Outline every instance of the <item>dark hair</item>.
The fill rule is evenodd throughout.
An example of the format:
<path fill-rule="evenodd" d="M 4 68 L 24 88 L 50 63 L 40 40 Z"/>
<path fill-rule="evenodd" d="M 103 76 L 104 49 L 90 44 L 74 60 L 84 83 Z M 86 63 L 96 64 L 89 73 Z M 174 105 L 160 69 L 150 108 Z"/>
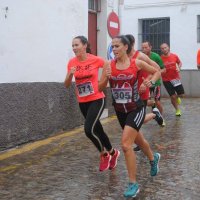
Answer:
<path fill-rule="evenodd" d="M 160 48 L 161 46 L 161 45 L 165 44 L 170 48 L 169 44 L 165 42 L 163 42 L 162 44 L 161 42 Z"/>
<path fill-rule="evenodd" d="M 112 39 L 117 38 L 121 40 L 121 41 L 124 45 L 128 45 L 128 48 L 126 52 L 128 54 L 131 52 L 132 48 L 132 47 L 128 38 L 124 35 L 120 35 L 115 37 Z"/>
<path fill-rule="evenodd" d="M 152 47 L 151 43 L 148 41 L 144 41 L 141 43 L 148 43 L 149 46 Z"/>
<path fill-rule="evenodd" d="M 135 43 L 135 39 L 133 35 L 131 34 L 126 34 L 125 36 L 127 37 L 130 43 L 131 47 L 133 47 Z"/>
<path fill-rule="evenodd" d="M 90 45 L 86 37 L 84 36 L 77 36 L 73 39 L 80 39 L 81 43 L 85 45 L 86 43 L 87 47 L 86 50 L 87 53 L 91 53 L 91 50 Z"/>

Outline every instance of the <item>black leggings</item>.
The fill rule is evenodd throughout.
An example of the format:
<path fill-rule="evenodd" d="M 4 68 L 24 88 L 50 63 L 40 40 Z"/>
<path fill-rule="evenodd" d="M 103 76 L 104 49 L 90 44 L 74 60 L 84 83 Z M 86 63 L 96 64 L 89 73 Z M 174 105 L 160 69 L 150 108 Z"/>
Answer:
<path fill-rule="evenodd" d="M 94 101 L 83 103 L 79 103 L 79 106 L 82 113 L 85 119 L 84 128 L 86 136 L 90 139 L 99 151 L 100 152 L 101 152 L 104 150 L 104 146 L 108 152 L 109 151 L 112 149 L 112 146 L 110 142 L 108 137 L 104 131 L 100 121 L 99 119 L 104 109 L 105 105 L 105 100 L 103 99 L 99 99 Z"/>

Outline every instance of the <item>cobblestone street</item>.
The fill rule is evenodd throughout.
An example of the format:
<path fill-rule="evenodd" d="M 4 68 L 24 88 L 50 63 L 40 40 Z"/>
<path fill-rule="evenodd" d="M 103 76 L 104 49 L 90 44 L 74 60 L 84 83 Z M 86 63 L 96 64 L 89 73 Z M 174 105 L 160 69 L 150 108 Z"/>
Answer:
<path fill-rule="evenodd" d="M 120 138 L 122 131 L 115 117 L 112 117 L 102 120 L 106 132 L 107 132 L 114 147 L 120 148 L 121 154 L 118 165 L 114 171 L 98 172 L 99 155 L 96 149 L 86 137 L 82 127 L 67 133 L 63 133 L 43 141 L 34 142 L 35 144 L 28 144 L 11 150 L 0 153 L 0 199 L 3 200 L 124 200 L 123 193 L 127 185 L 128 181 L 124 158 L 120 145 Z M 183 99 L 180 107 L 182 111 L 182 117 L 176 117 L 172 106 L 169 99 L 162 100 L 164 107 L 164 117 L 166 121 L 166 128 L 159 127 L 154 120 L 142 126 L 142 131 L 149 142 L 153 150 L 161 153 L 160 168 L 160 172 L 154 179 L 150 175 L 150 166 L 148 161 L 141 151 L 137 153 L 137 165 L 138 169 L 137 176 L 138 182 L 140 186 L 140 193 L 136 199 L 141 200 L 200 200 L 200 132 L 200 98 Z"/>

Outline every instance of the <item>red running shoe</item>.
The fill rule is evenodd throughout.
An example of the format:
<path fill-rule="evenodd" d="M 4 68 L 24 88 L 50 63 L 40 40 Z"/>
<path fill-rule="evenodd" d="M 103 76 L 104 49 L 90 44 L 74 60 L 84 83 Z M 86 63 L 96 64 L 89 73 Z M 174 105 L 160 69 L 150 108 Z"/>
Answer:
<path fill-rule="evenodd" d="M 110 165 L 111 156 L 108 152 L 107 154 L 104 154 L 100 156 L 100 160 L 99 171 L 103 171 L 108 169 Z"/>
<path fill-rule="evenodd" d="M 117 160 L 120 155 L 120 151 L 116 149 L 115 148 L 115 152 L 111 159 L 110 164 L 109 170 L 110 169 L 111 170 L 115 168 L 117 164 Z"/>

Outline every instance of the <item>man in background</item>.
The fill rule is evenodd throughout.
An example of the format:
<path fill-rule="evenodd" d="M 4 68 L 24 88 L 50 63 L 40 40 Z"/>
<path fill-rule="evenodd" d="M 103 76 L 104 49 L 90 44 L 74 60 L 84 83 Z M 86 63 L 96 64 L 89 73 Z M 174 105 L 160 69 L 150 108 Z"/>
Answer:
<path fill-rule="evenodd" d="M 161 70 L 161 74 L 163 72 L 164 66 L 163 62 L 161 58 L 157 53 L 153 52 L 152 51 L 152 46 L 149 41 L 146 41 L 142 43 L 142 52 L 147 55 L 150 59 L 157 63 Z M 161 79 L 157 80 L 159 81 L 156 81 L 154 86 L 150 88 L 150 93 L 153 97 L 155 101 L 155 103 L 153 107 L 151 108 L 154 108 L 156 106 L 159 110 L 162 116 L 163 116 L 163 107 L 160 100 L 161 98 Z M 165 126 L 165 121 L 163 120 L 162 126 Z"/>
<path fill-rule="evenodd" d="M 181 101 L 180 97 L 183 97 L 184 93 L 184 89 L 182 83 L 181 84 L 180 70 L 182 63 L 179 58 L 176 54 L 170 52 L 170 48 L 168 44 L 167 43 L 163 43 L 160 47 L 162 52 L 161 58 L 164 64 L 166 72 L 164 73 L 162 73 L 162 77 L 163 83 L 171 99 L 171 102 L 174 107 L 176 111 L 175 115 L 177 116 L 181 116 L 182 113 L 179 107 L 180 103 L 181 105 Z"/>

